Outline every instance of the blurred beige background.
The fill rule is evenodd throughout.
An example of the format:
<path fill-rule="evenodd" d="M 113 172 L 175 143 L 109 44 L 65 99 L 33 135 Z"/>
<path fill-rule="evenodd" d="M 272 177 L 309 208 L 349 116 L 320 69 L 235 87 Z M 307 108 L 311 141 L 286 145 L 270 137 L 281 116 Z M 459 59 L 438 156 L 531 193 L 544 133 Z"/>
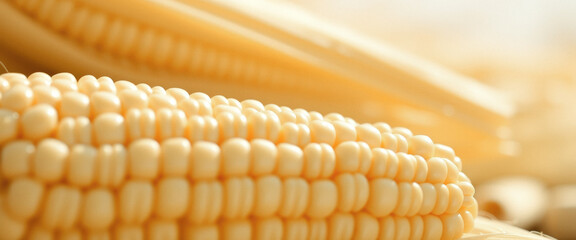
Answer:
<path fill-rule="evenodd" d="M 459 2 L 440 0 L 428 1 L 372 0 L 339 0 L 333 1 L 321 0 L 311 1 L 293 0 L 293 2 L 325 19 L 391 44 L 413 54 L 443 65 L 455 71 L 474 78 L 491 86 L 508 96 L 517 104 L 517 115 L 511 122 L 511 139 L 518 143 L 519 151 L 515 157 L 503 159 L 488 159 L 484 161 L 465 164 L 465 169 L 475 181 L 481 182 L 497 176 L 521 174 L 537 177 L 550 184 L 576 183 L 576 107 L 572 106 L 576 103 L 576 1 L 546 1 L 540 0 L 516 1 L 469 1 Z"/>

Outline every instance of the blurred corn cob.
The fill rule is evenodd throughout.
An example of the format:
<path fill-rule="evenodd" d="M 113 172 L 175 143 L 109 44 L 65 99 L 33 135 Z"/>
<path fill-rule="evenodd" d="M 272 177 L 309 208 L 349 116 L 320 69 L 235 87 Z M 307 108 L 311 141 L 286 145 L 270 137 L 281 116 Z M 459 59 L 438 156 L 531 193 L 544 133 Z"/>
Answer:
<path fill-rule="evenodd" d="M 395 125 L 401 125 L 430 136 L 453 147 L 466 159 L 487 159 L 495 155 L 510 154 L 513 148 L 506 148 L 506 121 L 512 113 L 512 105 L 493 91 L 476 82 L 402 53 L 383 44 L 374 42 L 321 21 L 291 6 L 277 2 L 244 1 L 240 2 L 220 1 L 141 1 L 127 0 L 110 2 L 62 0 L 47 1 L 27 0 L 0 1 L 0 12 L 6 20 L 0 21 L 1 45 L 6 55 L 21 59 L 25 65 L 54 71 L 70 71 L 77 74 L 94 74 L 107 75 L 117 79 L 137 79 L 142 82 L 170 87 L 180 87 L 190 91 L 201 91 L 213 95 L 224 95 L 241 99 L 258 97 L 261 101 L 299 108 L 315 109 L 323 113 L 338 112 L 364 122 L 385 121 Z M 475 145 L 465 143 L 460 139 L 476 139 Z"/>

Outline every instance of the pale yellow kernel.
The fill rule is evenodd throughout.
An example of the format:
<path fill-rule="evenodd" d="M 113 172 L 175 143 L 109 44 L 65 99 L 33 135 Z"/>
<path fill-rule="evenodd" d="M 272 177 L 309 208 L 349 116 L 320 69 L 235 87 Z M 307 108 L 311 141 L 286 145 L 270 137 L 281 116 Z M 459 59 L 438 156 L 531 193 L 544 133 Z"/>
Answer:
<path fill-rule="evenodd" d="M 97 185 L 104 187 L 112 187 L 116 188 L 123 182 L 127 174 L 127 167 L 128 163 L 127 156 L 127 152 L 123 145 L 116 144 L 114 145 L 105 145 L 101 146 L 98 150 L 96 164 L 96 181 Z"/>
<path fill-rule="evenodd" d="M 82 195 L 79 189 L 63 185 L 56 185 L 49 190 L 41 213 L 40 221 L 44 227 L 51 229 L 66 230 L 72 228 L 78 220 L 82 202 Z"/>
<path fill-rule="evenodd" d="M 344 142 L 336 147 L 335 151 L 336 157 L 336 173 L 347 173 L 356 172 L 359 167 L 359 162 L 360 148 L 358 142 Z"/>
<path fill-rule="evenodd" d="M 413 136 L 413 134 L 409 129 L 402 127 L 393 127 L 391 131 L 392 133 L 401 135 L 405 138 L 408 139 Z"/>
<path fill-rule="evenodd" d="M 163 108 L 156 111 L 158 136 L 159 140 L 162 140 L 174 137 L 183 137 L 184 133 L 187 126 L 187 120 L 186 116 L 184 112 L 178 109 L 171 109 Z"/>
<path fill-rule="evenodd" d="M 166 108 L 173 109 L 177 107 L 177 103 L 175 99 L 173 97 L 166 95 L 155 94 L 151 94 L 149 97 L 149 107 L 154 110 L 157 110 L 162 108 Z"/>
<path fill-rule="evenodd" d="M 406 216 L 410 216 L 408 217 L 415 216 L 421 210 L 422 204 L 424 200 L 423 197 L 423 192 L 421 186 L 420 188 L 420 184 L 416 183 L 412 182 L 414 183 L 411 183 L 412 191 L 411 204 L 409 209 L 406 214 Z"/>
<path fill-rule="evenodd" d="M 372 159 L 372 151 L 370 147 L 367 143 L 362 142 L 358 142 L 359 150 L 359 164 L 358 173 L 360 173 L 366 175 L 369 171 L 372 165 L 373 160 Z"/>
<path fill-rule="evenodd" d="M 104 76 L 97 79 L 99 86 L 98 90 L 101 91 L 105 91 L 113 93 L 116 93 L 116 87 L 113 80 L 111 78 Z"/>
<path fill-rule="evenodd" d="M 46 104 L 40 104 L 27 109 L 22 115 L 21 120 L 22 131 L 24 138 L 33 140 L 34 141 L 44 138 L 49 137 L 56 129 L 58 122 L 58 114 L 56 110 L 51 106 Z"/>
<path fill-rule="evenodd" d="M 388 169 L 388 164 L 389 152 L 382 148 L 376 148 L 372 149 L 372 164 L 370 169 L 368 173 L 367 172 L 367 177 L 371 179 L 384 177 L 385 176 Z"/>
<path fill-rule="evenodd" d="M 176 240 L 180 239 L 178 223 L 174 221 L 158 220 L 154 220 L 149 223 L 145 233 L 147 239 L 154 240 Z"/>
<path fill-rule="evenodd" d="M 461 171 L 462 171 L 462 167 L 463 167 L 461 158 L 459 157 L 455 157 L 453 161 L 452 162 L 456 165 L 458 170 Z M 449 158 L 448 160 L 450 160 Z"/>
<path fill-rule="evenodd" d="M 322 143 L 321 145 L 320 143 L 322 150 L 322 171 L 320 175 L 321 178 L 327 178 L 331 177 L 334 173 L 336 166 L 336 159 L 334 150 L 330 145 Z"/>
<path fill-rule="evenodd" d="M 98 116 L 104 113 L 121 113 L 121 102 L 117 95 L 113 93 L 104 91 L 97 91 L 92 94 L 90 98 L 92 114 L 94 116 Z"/>
<path fill-rule="evenodd" d="M 298 218 L 296 219 L 285 219 L 284 222 L 284 234 L 283 239 L 290 240 L 306 239 L 308 235 L 308 230 L 309 232 L 308 225 L 306 219 Z"/>
<path fill-rule="evenodd" d="M 247 134 L 247 120 L 245 116 L 240 113 L 223 112 L 216 115 L 216 119 L 218 122 L 220 129 L 220 139 L 228 139 L 236 137 L 241 138 L 246 138 Z"/>
<path fill-rule="evenodd" d="M 452 214 L 448 215 L 445 215 L 441 216 L 441 220 L 444 228 L 443 230 L 442 239 L 457 239 L 461 237 L 464 231 L 464 221 L 460 214 Z"/>
<path fill-rule="evenodd" d="M 405 136 L 398 134 L 393 135 L 396 137 L 397 141 L 397 147 L 396 151 L 398 152 L 402 152 L 406 153 L 408 150 L 408 142 L 406 137 L 405 139 Z"/>
<path fill-rule="evenodd" d="M 354 215 L 355 228 L 354 233 L 353 239 L 358 239 L 373 240 L 377 239 L 379 232 L 379 225 L 378 220 L 369 214 L 363 212 Z"/>
<path fill-rule="evenodd" d="M 354 212 L 359 210 L 363 208 L 366 203 L 368 199 L 369 189 L 369 185 L 367 179 L 363 175 L 359 174 L 353 174 L 345 173 L 337 176 L 334 180 L 336 185 L 338 189 L 338 210 L 341 212 Z"/>
<path fill-rule="evenodd" d="M 55 239 L 55 235 L 53 230 L 47 228 L 39 224 L 37 225 L 32 225 L 32 227 L 28 230 L 26 235 L 29 239 L 40 240 L 51 240 Z"/>
<path fill-rule="evenodd" d="M 420 187 L 422 191 L 422 200 L 423 198 L 422 204 L 420 208 L 419 214 L 422 215 L 427 215 L 431 213 L 434 209 L 436 205 L 437 198 L 437 194 L 436 189 L 433 184 L 429 183 L 421 183 Z"/>
<path fill-rule="evenodd" d="M 303 177 L 309 180 L 318 179 L 322 171 L 323 162 L 322 156 L 323 154 L 321 145 L 317 143 L 311 143 L 306 146 L 303 151 L 304 166 L 303 167 Z"/>
<path fill-rule="evenodd" d="M 203 141 L 218 142 L 219 138 L 219 131 L 218 124 L 217 120 L 212 117 L 208 116 L 193 116 L 188 119 L 188 127 L 187 131 L 186 136 L 190 141 Z"/>
<path fill-rule="evenodd" d="M 62 79 L 54 79 L 53 78 L 51 87 L 52 86 L 56 88 L 63 94 L 67 93 L 68 92 L 77 92 L 78 90 L 78 88 L 76 82 L 69 79 L 64 79 L 60 78 Z"/>
<path fill-rule="evenodd" d="M 277 162 L 278 151 L 276 147 L 272 142 L 262 139 L 256 139 L 251 141 L 250 146 L 251 144 L 251 169 L 250 173 L 254 176 L 260 176 L 272 173 L 276 168 Z"/>
<path fill-rule="evenodd" d="M 295 109 L 293 111 L 296 117 L 296 123 L 307 125 L 309 124 L 311 120 L 310 115 L 306 110 L 299 108 Z"/>
<path fill-rule="evenodd" d="M 55 139 L 43 139 L 38 145 L 33 160 L 33 168 L 35 177 L 45 182 L 49 182 L 50 183 L 59 181 L 63 177 L 67 163 L 69 152 L 68 147 L 63 143 Z"/>
<path fill-rule="evenodd" d="M 138 90 L 143 92 L 147 94 L 147 95 L 151 95 L 152 93 L 152 89 L 149 85 L 144 83 L 139 83 L 141 84 L 137 84 L 136 86 Z"/>
<path fill-rule="evenodd" d="M 297 145 L 299 144 L 299 128 L 297 124 L 292 122 L 287 122 L 281 125 L 278 140 L 279 142 Z"/>
<path fill-rule="evenodd" d="M 254 193 L 255 193 L 253 206 L 252 215 L 260 218 L 273 216 L 277 211 L 280 206 L 282 195 L 282 181 L 276 176 L 268 175 L 270 176 L 265 176 L 255 179 Z"/>
<path fill-rule="evenodd" d="M 282 202 L 278 213 L 281 217 L 288 218 L 296 218 L 302 216 L 306 209 L 308 204 L 309 198 L 309 186 L 307 182 L 303 179 L 299 178 L 288 178 L 283 180 L 283 185 Z"/>
<path fill-rule="evenodd" d="M 119 93 L 125 90 L 138 90 L 135 84 L 129 81 L 125 80 L 118 80 L 120 81 L 115 81 L 114 84 L 118 93 Z"/>
<path fill-rule="evenodd" d="M 400 153 L 396 156 L 398 156 L 398 172 L 396 176 L 396 180 L 398 181 L 405 182 L 409 182 L 413 181 L 416 171 L 416 165 L 417 163 L 415 158 L 411 155 L 406 154 L 402 153 Z"/>
<path fill-rule="evenodd" d="M 308 206 L 306 211 L 306 215 L 311 218 L 318 219 L 325 218 L 332 214 L 336 208 L 338 203 L 338 190 L 336 186 L 333 181 L 329 180 L 315 180 L 310 183 L 310 197 Z"/>
<path fill-rule="evenodd" d="M 101 230 L 105 230 L 109 228 L 114 221 L 116 216 L 115 199 L 114 200 L 115 193 L 107 189 L 103 188 L 98 188 L 94 189 L 91 189 L 86 192 L 83 199 L 82 209 L 80 221 L 83 227 L 90 231 Z"/>
<path fill-rule="evenodd" d="M 130 141 L 142 138 L 156 138 L 156 116 L 154 112 L 150 109 L 131 109 L 127 111 L 125 120 L 126 122 L 127 133 Z"/>
<path fill-rule="evenodd" d="M 423 135 L 417 135 L 409 138 L 408 139 L 409 148 L 408 149 L 408 153 L 415 155 L 419 155 L 427 159 L 431 158 L 431 157 L 436 155 L 434 154 L 435 146 L 431 139 L 427 136 Z"/>
<path fill-rule="evenodd" d="M 333 145 L 335 141 L 336 135 L 335 129 L 333 125 L 327 121 L 323 121 L 315 120 L 310 123 L 310 135 L 311 133 L 310 140 L 311 142 L 324 143 L 331 145 Z"/>
<path fill-rule="evenodd" d="M 6 211 L 6 207 L 0 207 L 0 231 L 2 238 L 7 239 L 22 239 L 26 231 L 27 225 L 25 221 L 17 220 L 11 217 Z M 4 206 L 4 196 L 0 196 L 0 206 Z"/>
<path fill-rule="evenodd" d="M 20 85 L 28 85 L 28 83 L 26 75 L 19 73 L 10 72 L 8 73 L 4 73 L 1 75 L 0 76 L 1 77 L 9 82 L 11 86 Z"/>
<path fill-rule="evenodd" d="M 249 108 L 254 109 L 260 112 L 264 112 L 265 110 L 264 106 L 261 102 L 256 100 L 249 99 L 241 102 L 242 107 L 243 109 L 247 109 Z"/>
<path fill-rule="evenodd" d="M 371 148 L 379 147 L 381 144 L 381 134 L 378 130 L 377 128 L 370 124 L 362 124 L 356 126 L 357 140 L 360 141 L 367 143 Z"/>
<path fill-rule="evenodd" d="M 453 214 L 459 211 L 463 204 L 464 197 L 463 192 L 458 185 L 451 183 L 449 184 L 447 184 L 447 185 L 449 192 L 449 202 L 446 211 L 447 214 Z"/>
<path fill-rule="evenodd" d="M 221 158 L 220 147 L 216 144 L 209 142 L 200 141 L 195 143 L 192 147 L 190 157 L 190 169 L 189 169 L 191 180 L 213 179 L 218 177 L 220 170 L 221 162 Z"/>
<path fill-rule="evenodd" d="M 16 85 L 6 91 L 6 92 L 2 93 L 2 97 L 0 100 L 0 104 L 3 108 L 17 112 L 22 112 L 28 108 L 32 104 L 34 97 L 32 89 L 25 85 Z"/>
<path fill-rule="evenodd" d="M 63 72 L 52 75 L 52 79 L 53 81 L 58 80 L 67 81 L 65 82 L 72 83 L 76 83 L 76 79 L 74 75 L 70 73 L 66 72 Z"/>
<path fill-rule="evenodd" d="M 385 132 L 381 133 L 381 138 L 382 144 L 381 142 L 381 147 L 387 149 L 394 151 L 396 151 L 398 147 L 398 142 L 397 137 L 392 133 L 388 132 Z"/>
<path fill-rule="evenodd" d="M 451 161 L 450 161 L 446 159 L 442 159 L 445 161 L 447 168 L 447 176 L 445 180 L 445 183 L 455 183 L 459 180 L 458 179 L 460 171 L 456 165 L 456 164 Z"/>
<path fill-rule="evenodd" d="M 282 240 L 283 234 L 283 223 L 281 219 L 277 217 L 271 217 L 269 218 L 258 218 L 254 220 L 253 225 L 253 236 L 255 240 Z"/>
<path fill-rule="evenodd" d="M 295 123 L 296 121 L 296 116 L 293 111 L 293 110 L 287 107 L 283 106 L 279 108 L 282 110 L 278 113 L 278 117 L 280 118 L 281 123 L 286 123 L 290 122 Z"/>
<path fill-rule="evenodd" d="M 94 76 L 90 75 L 86 75 L 81 77 L 78 81 L 77 86 L 78 84 L 78 91 L 89 96 L 100 88 L 100 85 L 98 81 Z"/>
<path fill-rule="evenodd" d="M 396 239 L 407 239 L 410 237 L 411 229 L 410 223 L 408 219 L 405 217 L 394 216 L 395 224 L 396 227 L 395 236 Z"/>
<path fill-rule="evenodd" d="M 121 221 L 126 224 L 130 224 L 139 225 L 145 222 L 150 217 L 154 202 L 154 188 L 152 184 L 146 181 L 131 180 L 122 186 L 118 194 L 118 202 L 119 216 Z"/>
<path fill-rule="evenodd" d="M 87 145 L 74 145 L 71 150 L 69 158 L 69 162 L 67 174 L 67 181 L 75 186 L 84 187 L 91 185 L 93 182 L 95 175 L 94 169 L 96 169 L 96 159 L 98 151 L 94 147 Z"/>
<path fill-rule="evenodd" d="M 93 127 L 94 136 L 98 145 L 107 144 L 124 144 L 126 140 L 125 125 L 124 117 L 122 115 L 115 113 L 105 113 L 95 118 L 94 122 Z"/>
<path fill-rule="evenodd" d="M 78 228 L 76 227 L 62 232 L 59 232 L 55 239 L 66 240 L 82 240 L 82 231 Z"/>
<path fill-rule="evenodd" d="M 157 184 L 157 188 L 155 200 L 155 215 L 163 219 L 177 219 L 181 217 L 185 214 L 188 207 L 189 199 L 189 193 L 190 189 L 189 182 L 184 178 L 162 178 Z"/>
<path fill-rule="evenodd" d="M 251 150 L 250 147 L 250 143 L 244 139 L 238 138 L 234 138 L 226 141 L 221 145 L 222 156 L 221 175 L 228 177 L 233 177 L 246 176 L 250 168 L 250 154 Z"/>
<path fill-rule="evenodd" d="M 475 189 L 473 185 L 469 182 L 463 181 L 459 181 L 457 184 L 461 189 L 463 193 L 464 196 L 473 196 L 475 192 Z"/>
<path fill-rule="evenodd" d="M 129 167 L 130 165 L 129 174 L 132 178 L 137 178 L 142 179 L 151 180 L 157 177 L 159 173 L 160 161 L 159 162 L 160 154 L 160 146 L 157 141 L 150 139 L 140 139 L 133 142 L 129 145 L 128 151 Z"/>
<path fill-rule="evenodd" d="M 443 226 L 442 222 L 440 218 L 434 215 L 425 215 L 424 217 L 423 215 L 424 229 L 422 239 L 426 240 L 437 239 L 441 239 L 443 231 Z"/>
<path fill-rule="evenodd" d="M 116 226 L 115 225 L 114 237 L 111 239 L 122 239 L 139 240 L 143 240 L 145 239 L 144 230 L 142 226 L 133 224 L 121 224 Z"/>
<path fill-rule="evenodd" d="M 56 88 L 49 86 L 40 85 L 38 86 L 34 86 L 32 89 L 34 96 L 34 103 L 37 104 L 46 104 L 51 105 L 56 107 L 59 106 L 61 101 L 62 97 L 61 93 Z"/>
<path fill-rule="evenodd" d="M 446 185 L 442 184 L 435 184 L 434 186 L 436 191 L 436 195 L 437 197 L 435 206 L 431 214 L 440 215 L 444 214 L 449 206 L 450 202 L 450 191 L 448 187 Z"/>
<path fill-rule="evenodd" d="M 49 86 L 51 81 L 51 77 L 47 74 L 42 72 L 35 72 L 28 76 L 28 80 L 30 84 L 30 87 L 33 87 L 41 85 L 45 86 Z"/>
<path fill-rule="evenodd" d="M 398 185 L 398 200 L 397 205 L 393 212 L 394 215 L 399 216 L 406 216 L 408 212 L 410 209 L 412 203 L 413 191 L 411 183 L 405 182 L 399 182 Z"/>
<path fill-rule="evenodd" d="M 24 222 L 34 217 L 38 212 L 42 202 L 45 188 L 42 183 L 36 180 L 28 178 L 19 178 L 14 180 L 8 185 L 6 199 L 5 201 L 7 214 L 10 215 L 12 219 Z"/>
<path fill-rule="evenodd" d="M 304 163 L 303 162 L 303 154 L 302 150 L 298 147 L 290 144 L 283 143 L 278 145 L 278 159 L 277 174 L 282 177 L 297 177 L 301 175 Z"/>
<path fill-rule="evenodd" d="M 74 144 L 75 142 L 74 127 L 75 129 L 75 119 L 70 117 L 66 117 L 66 118 L 61 119 L 58 125 L 56 132 L 56 138 L 62 141 L 66 144 L 70 146 Z"/>
<path fill-rule="evenodd" d="M 184 138 L 174 138 L 163 141 L 161 144 L 161 170 L 163 176 L 175 177 L 179 177 L 186 176 L 188 172 L 189 166 L 189 160 L 190 156 L 191 148 L 190 142 Z"/>
<path fill-rule="evenodd" d="M 308 223 L 309 225 L 309 234 L 307 239 L 327 239 L 328 233 L 328 225 L 326 221 L 326 219 L 309 219 Z"/>
<path fill-rule="evenodd" d="M 328 220 L 328 239 L 341 240 L 352 239 L 354 232 L 354 228 L 355 224 L 354 221 L 354 217 L 352 214 L 344 213 L 335 213 L 330 216 Z"/>
<path fill-rule="evenodd" d="M 334 121 L 333 124 L 335 131 L 335 145 L 339 145 L 341 143 L 348 141 L 354 141 L 357 139 L 357 135 L 355 126 L 344 121 Z"/>
<path fill-rule="evenodd" d="M 224 192 L 223 187 L 219 180 L 214 181 L 203 181 L 195 182 L 191 188 L 190 193 L 190 199 L 189 208 L 186 216 L 189 221 L 196 224 L 211 224 L 216 222 L 221 215 L 224 201 Z"/>
<path fill-rule="evenodd" d="M 394 216 L 390 215 L 383 218 L 379 219 L 379 239 L 395 239 L 396 231 L 396 225 Z"/>
<path fill-rule="evenodd" d="M 137 109 L 143 109 L 148 107 L 148 94 L 147 96 L 144 92 L 134 89 L 127 89 L 119 92 L 118 96 L 122 104 L 123 113 L 129 110 L 134 108 Z"/>
<path fill-rule="evenodd" d="M 79 117 L 81 116 L 86 117 L 90 117 L 90 101 L 89 97 L 81 93 L 77 92 L 67 92 L 62 94 L 62 98 L 60 106 L 60 110 L 59 114 L 63 117 Z"/>
<path fill-rule="evenodd" d="M 441 158 L 434 157 L 428 160 L 428 173 L 427 182 L 434 183 L 444 183 L 447 177 L 448 173 L 448 168 L 445 160 Z"/>
<path fill-rule="evenodd" d="M 472 230 L 474 226 L 475 217 L 472 215 L 470 211 L 464 211 L 460 213 L 463 220 L 464 227 L 463 228 L 464 232 L 468 232 Z"/>
<path fill-rule="evenodd" d="M 248 220 L 232 220 L 230 221 L 225 221 L 220 224 L 219 233 L 220 239 L 225 240 L 248 239 L 252 239 L 252 233 L 251 222 Z"/>
<path fill-rule="evenodd" d="M 412 217 L 409 220 L 411 229 L 410 240 L 418 240 L 422 239 L 424 228 L 424 222 L 421 215 L 417 215 Z"/>
<path fill-rule="evenodd" d="M 203 239 L 208 240 L 218 240 L 219 238 L 219 234 L 218 225 L 214 224 L 210 225 L 192 225 L 184 226 L 183 235 L 184 235 L 184 239 L 189 240 Z"/>
<path fill-rule="evenodd" d="M 391 132 L 391 128 L 389 124 L 382 122 L 376 122 L 378 123 L 374 123 L 373 126 L 378 129 L 380 133 L 386 133 Z"/>
<path fill-rule="evenodd" d="M 415 182 L 422 183 L 426 181 L 428 174 L 428 164 L 426 160 L 422 157 L 418 155 L 415 155 L 414 157 L 416 161 L 416 169 L 415 176 L 413 180 Z"/>
<path fill-rule="evenodd" d="M 433 158 L 434 157 L 436 157 L 445 158 L 449 160 L 453 161 L 455 157 L 455 153 L 453 149 L 448 146 L 441 144 L 434 144 Z"/>
<path fill-rule="evenodd" d="M 166 90 L 166 93 L 170 96 L 171 96 L 178 102 L 183 101 L 181 100 L 189 99 L 190 97 L 188 93 L 184 90 L 180 88 L 170 88 Z"/>
<path fill-rule="evenodd" d="M 107 230 L 99 230 L 97 231 L 89 231 L 85 233 L 85 239 L 90 240 L 109 240 L 114 238 L 112 236 L 113 234 Z"/>
<path fill-rule="evenodd" d="M 3 178 L 10 179 L 27 176 L 30 172 L 31 168 L 31 159 L 35 152 L 35 146 L 29 141 L 24 141 L 20 140 L 16 141 L 10 142 L 3 147 L 0 157 L 1 161 L 1 166 L 0 168 Z"/>
<path fill-rule="evenodd" d="M 222 216 L 227 219 L 239 219 L 246 218 L 251 212 L 253 207 L 254 199 L 254 183 L 252 179 L 247 177 L 242 177 L 238 178 L 228 178 L 223 181 L 224 198 L 224 204 L 222 210 Z"/>
<path fill-rule="evenodd" d="M 399 194 L 399 188 L 397 184 L 394 180 L 385 178 L 377 178 L 369 181 L 370 191 L 369 198 L 367 202 L 366 207 L 369 213 L 376 217 L 383 217 L 389 215 L 396 207 L 398 203 Z"/>

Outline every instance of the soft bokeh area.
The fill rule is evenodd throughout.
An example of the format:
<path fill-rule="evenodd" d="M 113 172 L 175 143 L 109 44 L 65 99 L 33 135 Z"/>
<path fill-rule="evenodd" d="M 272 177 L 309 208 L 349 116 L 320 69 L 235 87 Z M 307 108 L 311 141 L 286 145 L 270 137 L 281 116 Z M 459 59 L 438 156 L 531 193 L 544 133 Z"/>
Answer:
<path fill-rule="evenodd" d="M 576 238 L 564 222 L 575 222 L 576 197 L 572 183 L 576 184 L 576 90 L 576 1 L 542 1 L 538 0 L 520 1 L 467 1 L 459 2 L 438 0 L 434 1 L 365 0 L 361 1 L 340 0 L 334 1 L 303 1 L 293 0 L 297 4 L 322 17 L 382 41 L 476 79 L 496 89 L 512 100 L 516 106 L 516 114 L 510 121 L 510 138 L 518 149 L 513 156 L 465 163 L 465 169 L 476 183 L 487 185 L 479 188 L 478 196 L 481 202 L 486 198 L 485 210 L 524 227 L 534 229 L 544 229 L 546 233 L 562 239 Z M 516 210 L 518 205 L 528 209 Z"/>

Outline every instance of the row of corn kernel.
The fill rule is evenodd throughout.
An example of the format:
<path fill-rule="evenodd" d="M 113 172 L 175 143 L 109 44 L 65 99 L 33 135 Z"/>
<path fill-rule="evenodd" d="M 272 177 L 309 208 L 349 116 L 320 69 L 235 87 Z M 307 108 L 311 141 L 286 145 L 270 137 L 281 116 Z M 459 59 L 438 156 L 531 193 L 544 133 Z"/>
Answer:
<path fill-rule="evenodd" d="M 66 145 L 62 140 L 48 138 L 36 143 L 25 140 L 17 140 L 6 143 L 1 149 L 0 162 L 2 177 L 8 179 L 20 176 L 33 175 L 46 182 L 57 182 L 64 179 L 79 186 L 88 186 L 97 183 L 104 186 L 107 184 L 118 185 L 126 176 L 131 178 L 152 179 L 162 176 L 170 176 L 179 177 L 189 175 L 192 180 L 222 177 L 257 176 L 268 174 L 275 174 L 281 177 L 303 177 L 307 179 L 327 178 L 342 173 L 362 173 L 369 179 L 380 178 L 394 179 L 400 182 L 437 183 L 459 183 L 461 174 L 453 163 L 447 159 L 434 157 L 427 161 L 416 155 L 397 153 L 381 148 L 370 149 L 362 142 L 344 142 L 334 149 L 324 144 L 311 143 L 302 149 L 290 144 L 276 144 L 259 138 L 251 141 L 239 138 L 232 138 L 219 145 L 209 142 L 199 141 L 192 143 L 184 138 L 172 138 L 160 142 L 146 138 L 134 141 L 126 147 L 120 144 L 107 144 L 96 147 L 85 144 Z"/>
<path fill-rule="evenodd" d="M 434 146 L 430 139 L 423 136 L 413 139 L 412 133 L 404 128 L 391 128 L 386 123 L 366 124 L 358 124 L 350 119 L 334 113 L 329 114 L 324 117 L 316 112 L 308 112 L 301 109 L 292 109 L 271 104 L 264 106 L 257 101 L 251 100 L 240 102 L 234 99 L 217 96 L 210 98 L 206 95 L 201 93 L 195 93 L 188 95 L 184 90 L 175 88 L 165 90 L 160 87 L 150 87 L 145 84 L 135 85 L 126 81 L 120 81 L 114 82 L 106 77 L 98 79 L 91 76 L 83 76 L 76 84 L 76 79 L 71 74 L 57 74 L 51 78 L 45 74 L 37 73 L 31 75 L 28 80 L 24 75 L 10 74 L 4 74 L 0 80 L 5 86 L 0 89 L 4 91 L 0 106 L 20 113 L 33 103 L 52 103 L 58 111 L 60 118 L 69 117 L 90 116 L 94 117 L 103 113 L 112 112 L 124 115 L 132 108 L 143 109 L 150 108 L 154 112 L 162 108 L 177 109 L 182 110 L 176 115 L 183 114 L 188 118 L 195 115 L 216 117 L 224 112 L 234 116 L 243 115 L 247 118 L 253 116 L 268 123 L 264 125 L 269 131 L 269 140 L 275 141 L 280 128 L 286 128 L 285 139 L 293 139 L 292 135 L 310 136 L 318 136 L 322 135 L 321 139 L 312 139 L 312 142 L 325 142 L 334 146 L 345 141 L 364 141 L 372 147 L 384 147 L 399 152 L 413 152 L 422 155 L 427 159 L 435 153 L 434 149 L 442 148 L 442 152 L 435 155 L 446 155 L 452 161 L 454 157 L 452 151 L 444 146 Z M 39 87 L 52 87 L 54 91 L 34 91 Z M 240 117 L 240 122 L 233 124 L 242 129 L 242 121 Z M 306 145 L 305 139 L 295 144 L 300 145 Z M 252 124 L 252 126 L 263 126 L 260 124 Z M 292 123 L 285 127 L 284 123 Z M 45 100 L 52 97 L 57 99 Z M 307 125 L 308 130 L 302 128 Z M 314 134 L 315 129 L 319 134 Z M 243 132 L 240 128 L 237 132 Z"/>
<path fill-rule="evenodd" d="M 363 212 L 352 214 L 336 213 L 326 219 L 312 219 L 300 218 L 284 219 L 277 217 L 256 218 L 252 220 L 225 220 L 215 224 L 197 224 L 186 221 L 151 219 L 140 225 L 119 223 L 108 228 L 94 229 L 83 229 L 76 226 L 62 230 L 49 229 L 40 224 L 32 224 L 28 226 L 12 222 L 8 225 L 0 226 L 6 235 L 18 238 L 26 233 L 26 239 L 81 239 L 85 238 L 120 239 L 268 239 L 378 239 L 454 239 L 462 234 L 471 223 L 467 221 L 463 215 L 453 214 L 438 216 L 432 215 L 407 217 L 389 216 L 381 218 L 376 218 Z M 0 221 L 4 220 L 2 214 L 0 210 Z"/>
<path fill-rule="evenodd" d="M 203 224 L 214 223 L 220 219 L 244 219 L 250 217 L 269 217 L 275 215 L 285 218 L 296 218 L 305 216 L 316 219 L 328 217 L 336 211 L 341 213 L 365 211 L 376 217 L 394 216 L 437 215 L 451 214 L 475 209 L 475 200 L 466 195 L 454 184 L 420 184 L 397 183 L 389 179 L 374 179 L 365 186 L 354 186 L 353 178 L 362 179 L 362 175 L 345 174 L 338 177 L 351 180 L 317 180 L 307 181 L 301 178 L 288 178 L 282 179 L 277 176 L 269 175 L 256 178 L 242 177 L 232 177 L 221 180 L 205 180 L 192 182 L 182 177 L 169 177 L 156 180 L 126 180 L 117 189 L 101 187 L 82 188 L 72 185 L 58 183 L 54 184 L 47 184 L 36 179 L 27 177 L 17 178 L 7 183 L 5 204 L 7 215 L 19 221 L 27 221 L 37 217 L 44 227 L 51 229 L 68 229 L 79 221 L 84 228 L 95 230 L 109 227 L 117 219 L 126 224 L 141 224 L 153 216 L 163 219 L 176 219 L 185 218 L 192 223 Z M 352 193 L 359 196 L 346 197 Z"/>

